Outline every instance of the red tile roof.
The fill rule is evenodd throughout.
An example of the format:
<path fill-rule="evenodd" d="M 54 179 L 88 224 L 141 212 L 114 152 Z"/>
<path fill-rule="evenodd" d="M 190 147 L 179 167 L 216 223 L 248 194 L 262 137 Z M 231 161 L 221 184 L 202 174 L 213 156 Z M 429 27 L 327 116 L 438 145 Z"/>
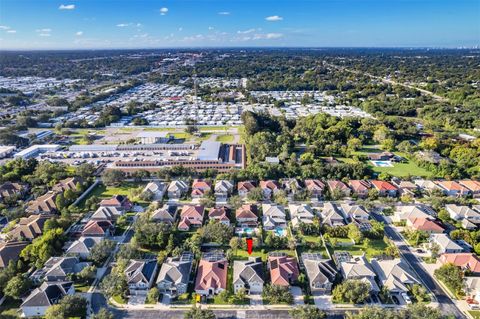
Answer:
<path fill-rule="evenodd" d="M 380 191 L 395 191 L 398 189 L 394 185 L 386 181 L 374 180 L 372 180 L 371 183 L 374 187 Z"/>
<path fill-rule="evenodd" d="M 203 259 L 201 259 L 199 264 L 195 286 L 195 290 L 207 290 L 210 288 L 216 289 L 220 288 L 225 289 L 227 288 L 227 275 L 228 263 L 225 259 L 218 261 L 213 262 Z"/>
<path fill-rule="evenodd" d="M 475 273 L 480 273 L 480 261 L 477 256 L 472 253 L 458 253 L 456 254 L 442 254 L 439 259 L 442 264 L 451 263 L 457 266 L 462 268 L 467 269 Z"/>
<path fill-rule="evenodd" d="M 290 283 L 298 279 L 299 274 L 299 270 L 297 262 L 295 258 L 286 256 L 278 257 L 274 257 L 270 256 L 268 260 L 270 269 L 271 281 L 273 285 L 288 286 L 290 285 Z"/>

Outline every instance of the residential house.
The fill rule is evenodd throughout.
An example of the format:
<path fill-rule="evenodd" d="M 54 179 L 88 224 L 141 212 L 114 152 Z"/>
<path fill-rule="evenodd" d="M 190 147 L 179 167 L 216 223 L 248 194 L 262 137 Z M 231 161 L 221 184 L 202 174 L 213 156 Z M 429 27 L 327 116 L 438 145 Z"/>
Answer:
<path fill-rule="evenodd" d="M 314 295 L 319 294 L 331 293 L 332 287 L 338 272 L 333 262 L 329 259 L 324 259 L 322 254 L 309 253 L 305 253 L 301 256 L 309 282 L 310 290 Z"/>
<path fill-rule="evenodd" d="M 283 206 L 275 204 L 262 204 L 263 219 L 262 220 L 263 226 L 265 230 L 272 230 L 276 228 L 280 228 L 284 229 L 287 227 L 286 214 Z"/>
<path fill-rule="evenodd" d="M 74 284 L 70 280 L 65 282 L 45 282 L 39 287 L 33 290 L 29 295 L 23 302 L 20 307 L 22 310 L 24 317 L 43 317 L 47 309 L 51 306 L 58 303 L 65 295 L 73 295 L 75 292 Z"/>
<path fill-rule="evenodd" d="M 466 187 L 462 185 L 455 181 L 437 181 L 436 184 L 440 187 L 444 194 L 448 196 L 461 197 L 466 196 L 470 194 L 470 190 Z"/>
<path fill-rule="evenodd" d="M 438 222 L 430 217 L 425 218 L 425 217 L 421 218 L 423 217 L 414 218 L 416 217 L 412 217 L 406 220 L 406 226 L 411 229 L 423 232 L 430 234 L 440 234 L 444 232 L 445 228 Z"/>
<path fill-rule="evenodd" d="M 111 221 L 107 220 L 89 220 L 83 228 L 82 232 L 82 236 L 89 237 L 107 237 L 113 235 L 115 227 L 114 226 Z"/>
<path fill-rule="evenodd" d="M 340 270 L 344 279 L 349 280 L 359 280 L 367 283 L 370 288 L 370 292 L 375 294 L 381 292 L 375 279 L 376 275 L 372 268 L 371 264 L 367 260 L 364 255 L 347 261 L 342 261 L 340 264 Z"/>
<path fill-rule="evenodd" d="M 210 259 L 202 258 L 199 263 L 196 279 L 195 286 L 195 292 L 202 296 L 208 297 L 212 297 L 217 294 L 227 289 L 227 280 L 228 262 L 225 258 L 219 259 Z"/>
<path fill-rule="evenodd" d="M 469 180 L 460 180 L 458 183 L 463 186 L 467 188 L 470 192 L 474 198 L 480 198 L 480 183 L 479 181 Z"/>
<path fill-rule="evenodd" d="M 368 160 L 381 161 L 388 161 L 392 159 L 395 155 L 393 153 L 389 152 L 382 152 L 380 153 L 370 153 L 366 156 L 370 159 Z"/>
<path fill-rule="evenodd" d="M 370 215 L 364 208 L 363 206 L 347 203 L 343 203 L 341 204 L 340 205 L 340 210 L 342 211 L 343 215 L 349 218 L 353 221 L 360 222 L 368 222 Z"/>
<path fill-rule="evenodd" d="M 245 289 L 248 294 L 261 294 L 263 290 L 264 280 L 263 264 L 260 257 L 249 257 L 248 260 L 244 261 L 235 260 L 233 267 L 233 284 L 234 292 L 237 293 L 241 289 Z"/>
<path fill-rule="evenodd" d="M 121 195 L 115 195 L 108 199 L 105 199 L 100 202 L 100 206 L 103 207 L 113 207 L 120 211 L 124 212 L 128 211 L 132 209 L 133 205 L 130 201 L 127 196 Z"/>
<path fill-rule="evenodd" d="M 65 253 L 68 256 L 75 256 L 79 258 L 84 260 L 89 258 L 91 250 L 94 246 L 103 239 L 100 237 L 88 237 L 82 236 L 73 242 L 66 248 Z"/>
<path fill-rule="evenodd" d="M 433 181 L 429 180 L 418 179 L 420 180 L 415 180 L 413 181 L 415 185 L 417 185 L 418 188 L 424 192 L 430 193 L 443 190 Z"/>
<path fill-rule="evenodd" d="M 450 263 L 465 270 L 467 270 L 471 272 L 477 276 L 480 275 L 480 260 L 475 254 L 471 253 L 449 253 L 443 254 L 438 259 L 441 264 L 445 264 Z"/>
<path fill-rule="evenodd" d="M 339 180 L 328 180 L 327 183 L 329 190 L 332 195 L 335 194 L 340 194 L 343 196 L 350 196 L 351 192 L 350 188 L 343 182 Z"/>
<path fill-rule="evenodd" d="M 7 242 L 0 242 L 0 269 L 7 267 L 10 261 L 15 262 L 19 259 L 20 252 L 26 247 L 29 243 L 25 241 L 9 241 Z"/>
<path fill-rule="evenodd" d="M 44 281 L 66 281 L 68 276 L 71 275 L 77 274 L 83 269 L 91 264 L 87 262 L 80 262 L 77 257 L 50 257 L 44 264 L 43 268 L 36 270 L 30 277 L 30 279 L 37 283 Z"/>
<path fill-rule="evenodd" d="M 176 221 L 177 215 L 178 207 L 174 205 L 169 205 L 167 204 L 162 207 L 153 211 L 150 218 L 152 221 L 164 223 L 172 225 Z"/>
<path fill-rule="evenodd" d="M 243 205 L 236 210 L 236 220 L 239 227 L 257 227 L 258 223 L 258 215 L 257 205 L 247 204 Z"/>
<path fill-rule="evenodd" d="M 152 286 L 153 282 L 156 277 L 156 273 L 158 264 L 156 259 L 152 259 L 150 260 L 132 260 L 131 259 L 124 272 L 126 276 L 129 289 L 130 295 L 146 295 L 148 291 Z"/>
<path fill-rule="evenodd" d="M 150 181 L 145 187 L 142 192 L 146 197 L 147 198 L 149 198 L 154 201 L 160 201 L 163 199 L 164 195 L 167 190 L 167 185 L 165 182 L 157 181 Z"/>
<path fill-rule="evenodd" d="M 341 212 L 338 210 L 336 205 L 330 202 L 325 202 L 321 208 L 320 213 L 322 219 L 322 223 L 328 225 L 332 227 L 340 226 L 344 226 L 346 224 L 345 219 Z"/>
<path fill-rule="evenodd" d="M 186 293 L 188 286 L 190 274 L 192 268 L 193 254 L 185 251 L 180 257 L 170 257 L 165 260 L 162 265 L 156 282 L 157 287 L 160 293 L 167 294 L 173 297 Z"/>
<path fill-rule="evenodd" d="M 113 222 L 115 222 L 118 218 L 119 217 L 123 215 L 123 211 L 118 210 L 116 207 L 100 206 L 92 215 L 89 220 L 109 220 Z"/>
<path fill-rule="evenodd" d="M 298 264 L 296 258 L 288 256 L 268 256 L 268 262 L 267 267 L 270 271 L 271 283 L 273 285 L 285 286 L 289 286 L 298 280 L 299 272 Z"/>
<path fill-rule="evenodd" d="M 220 202 L 226 202 L 228 198 L 229 194 L 230 196 L 233 191 L 234 186 L 232 181 L 226 180 L 217 180 L 214 187 L 215 195 L 216 199 Z"/>
<path fill-rule="evenodd" d="M 245 181 L 241 182 L 238 182 L 237 187 L 238 193 L 240 197 L 245 198 L 248 194 L 249 192 L 255 188 L 255 186 L 254 182 L 250 181 Z"/>
<path fill-rule="evenodd" d="M 300 223 L 308 224 L 312 224 L 315 216 L 314 212 L 310 205 L 306 204 L 290 204 L 289 207 L 289 211 L 290 213 L 292 226 L 295 228 L 299 226 Z"/>
<path fill-rule="evenodd" d="M 365 198 L 367 197 L 372 186 L 367 180 L 350 180 L 348 184 L 348 185 L 354 194 L 361 198 Z"/>
<path fill-rule="evenodd" d="M 53 213 L 57 211 L 56 202 L 56 198 L 58 193 L 50 191 L 45 194 L 29 202 L 25 212 L 32 214 L 49 214 Z"/>
<path fill-rule="evenodd" d="M 280 190 L 280 186 L 277 181 L 269 180 L 265 181 L 260 181 L 260 188 L 261 188 L 265 199 L 269 199 L 273 197 L 272 196 Z"/>
<path fill-rule="evenodd" d="M 437 254 L 442 254 L 449 253 L 447 254 L 456 253 L 461 253 L 465 250 L 464 249 L 450 238 L 447 234 L 432 234 L 430 237 L 429 241 L 430 245 L 429 244 L 430 248 L 435 244 L 438 246 L 438 250 Z"/>
<path fill-rule="evenodd" d="M 68 190 L 75 192 L 77 191 L 77 184 L 83 185 L 84 182 L 82 178 L 77 177 L 70 177 L 60 181 L 52 187 L 52 191 L 58 193 L 63 193 Z"/>
<path fill-rule="evenodd" d="M 420 282 L 415 275 L 412 269 L 400 258 L 390 260 L 379 260 L 373 259 L 371 262 L 372 268 L 376 274 L 378 279 L 382 286 L 386 288 L 391 293 L 408 293 L 414 284 L 420 284 Z"/>
<path fill-rule="evenodd" d="M 370 181 L 373 187 L 373 188 L 377 190 L 380 196 L 387 197 L 385 196 L 392 197 L 396 197 L 398 193 L 398 191 L 397 187 L 390 183 L 390 182 L 378 180 L 374 180 Z"/>
<path fill-rule="evenodd" d="M 208 214 L 210 220 L 215 220 L 227 226 L 230 226 L 230 220 L 227 213 L 228 213 L 228 208 L 223 206 L 221 207 L 216 207 L 211 209 Z"/>
<path fill-rule="evenodd" d="M 301 190 L 302 188 L 297 179 L 293 178 L 287 178 L 281 180 L 281 187 L 285 190 L 287 194 L 292 194 L 292 195 Z"/>
<path fill-rule="evenodd" d="M 191 194 L 192 198 L 201 198 L 208 194 L 211 190 L 212 187 L 211 182 L 204 180 L 199 179 L 195 179 L 193 182 L 192 186 L 192 190 Z"/>
<path fill-rule="evenodd" d="M 393 178 L 392 180 L 392 184 L 398 189 L 399 195 L 406 195 L 415 196 L 418 189 L 418 186 L 412 182 L 407 180 L 403 180 L 398 178 Z"/>
<path fill-rule="evenodd" d="M 465 219 L 475 224 L 476 224 L 480 223 L 480 212 L 478 212 L 471 208 L 467 206 L 461 206 L 454 204 L 449 204 L 445 205 L 445 210 L 449 213 L 450 217 L 454 220 L 460 221 Z"/>
<path fill-rule="evenodd" d="M 186 231 L 190 230 L 190 227 L 195 227 L 197 228 L 202 226 L 204 217 L 204 207 L 199 205 L 183 205 L 180 215 L 180 221 L 178 225 L 178 230 Z"/>
<path fill-rule="evenodd" d="M 317 179 L 308 179 L 304 181 L 304 183 L 306 188 L 314 198 L 318 199 L 322 198 L 325 191 L 326 185 L 321 181 Z"/>
<path fill-rule="evenodd" d="M 184 196 L 187 192 L 189 188 L 188 184 L 185 181 L 181 180 L 173 180 L 169 185 L 167 190 L 169 199 L 178 199 Z"/>
<path fill-rule="evenodd" d="M 23 197 L 28 190 L 28 186 L 25 184 L 8 182 L 8 181 L 0 185 L 0 202 L 4 200 L 5 199 L 12 197 L 19 198 Z"/>
<path fill-rule="evenodd" d="M 400 205 L 395 207 L 394 213 L 391 218 L 393 222 L 405 222 L 410 219 L 415 218 L 426 218 L 435 219 L 432 215 L 432 210 L 428 208 L 428 207 L 424 205 L 420 205 L 416 204 L 417 205 Z"/>
<path fill-rule="evenodd" d="M 48 215 L 31 215 L 27 217 L 23 217 L 9 233 L 8 231 L 7 237 L 11 240 L 23 240 L 25 239 L 30 241 L 38 237 L 43 234 L 43 229 L 45 222 L 49 219 L 53 218 L 53 215 Z"/>

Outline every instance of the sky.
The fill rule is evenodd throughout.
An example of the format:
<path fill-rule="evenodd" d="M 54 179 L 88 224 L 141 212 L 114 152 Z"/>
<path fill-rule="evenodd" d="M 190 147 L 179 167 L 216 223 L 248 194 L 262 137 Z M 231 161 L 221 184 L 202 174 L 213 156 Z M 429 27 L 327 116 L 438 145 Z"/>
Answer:
<path fill-rule="evenodd" d="M 0 49 L 63 49 L 132 48 L 207 47 L 465 47 L 480 46 L 480 0 L 59 0 L 0 0 Z"/>

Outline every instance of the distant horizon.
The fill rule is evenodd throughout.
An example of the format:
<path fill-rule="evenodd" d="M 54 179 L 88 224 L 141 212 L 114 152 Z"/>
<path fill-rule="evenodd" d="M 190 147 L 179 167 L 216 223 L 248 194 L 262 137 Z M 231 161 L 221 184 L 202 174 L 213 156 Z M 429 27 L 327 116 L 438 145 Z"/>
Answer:
<path fill-rule="evenodd" d="M 478 47 L 480 42 L 480 1 L 474 0 L 304 0 L 141 0 L 135 1 L 105 0 L 2 0 L 0 15 L 0 48 L 4 50 L 52 50 L 105 49 L 242 48 L 247 47 L 264 48 L 285 48 L 294 47 L 323 48 L 356 47 L 365 48 L 443 48 Z"/>

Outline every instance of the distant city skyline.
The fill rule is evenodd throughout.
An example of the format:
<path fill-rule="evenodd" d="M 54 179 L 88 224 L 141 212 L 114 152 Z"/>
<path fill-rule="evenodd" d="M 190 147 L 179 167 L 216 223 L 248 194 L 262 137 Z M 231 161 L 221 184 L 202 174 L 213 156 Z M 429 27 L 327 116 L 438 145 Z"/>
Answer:
<path fill-rule="evenodd" d="M 73 1 L 31 0 L 0 0 L 0 49 L 83 49 L 134 48 L 233 47 L 438 47 L 447 48 L 480 46 L 480 1 L 476 0 L 275 0 L 167 0 L 162 1 L 144 0 L 131 1 L 125 0 L 77 0 Z"/>

